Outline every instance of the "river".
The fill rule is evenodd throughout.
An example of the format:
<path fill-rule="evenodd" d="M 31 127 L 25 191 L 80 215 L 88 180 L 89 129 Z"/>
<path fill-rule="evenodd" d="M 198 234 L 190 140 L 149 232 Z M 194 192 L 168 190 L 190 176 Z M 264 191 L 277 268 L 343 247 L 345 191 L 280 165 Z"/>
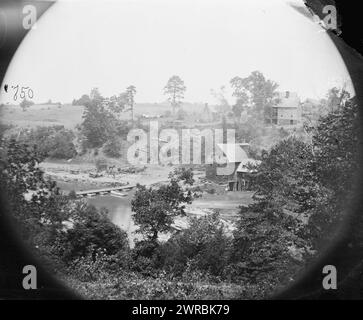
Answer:
<path fill-rule="evenodd" d="M 106 208 L 108 210 L 109 218 L 113 223 L 121 228 L 127 232 L 131 247 L 133 245 L 134 239 L 138 236 L 133 232 L 137 229 L 132 219 L 131 200 L 134 191 L 128 192 L 126 197 L 118 197 L 109 195 L 105 195 L 86 198 L 87 202 L 93 205 L 98 209 L 102 208 Z M 93 185 L 82 184 L 69 182 L 58 181 L 57 184 L 61 190 L 67 193 L 72 190 L 78 191 L 81 190 L 93 189 L 98 188 Z"/>

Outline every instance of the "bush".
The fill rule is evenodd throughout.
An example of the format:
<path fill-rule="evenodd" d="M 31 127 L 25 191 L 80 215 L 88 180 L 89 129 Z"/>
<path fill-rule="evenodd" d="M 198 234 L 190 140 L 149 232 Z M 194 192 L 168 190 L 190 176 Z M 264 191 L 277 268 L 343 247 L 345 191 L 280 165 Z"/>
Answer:
<path fill-rule="evenodd" d="M 71 199 L 76 199 L 77 198 L 75 190 L 71 190 L 68 194 L 68 197 Z"/>
<path fill-rule="evenodd" d="M 64 249 L 62 254 L 65 262 L 68 262 L 91 254 L 94 259 L 96 254 L 100 250 L 107 255 L 114 255 L 129 250 L 129 246 L 126 232 L 122 230 L 111 222 L 107 217 L 107 211 L 98 211 L 95 207 L 87 205 L 82 211 L 81 215 L 74 217 L 75 221 L 72 228 L 64 232 L 62 240 Z"/>
<path fill-rule="evenodd" d="M 122 148 L 121 142 L 118 138 L 114 137 L 112 138 L 106 142 L 103 148 L 104 153 L 108 156 L 111 157 L 120 157 L 121 155 L 121 146 Z"/>
<path fill-rule="evenodd" d="M 164 262 L 164 268 L 169 270 L 176 275 L 181 275 L 189 265 L 190 270 L 200 270 L 204 272 L 208 272 L 215 276 L 221 275 L 228 261 L 228 248 L 230 244 L 230 239 L 226 236 L 222 222 L 220 221 L 218 212 L 213 214 L 214 215 L 198 218 L 191 218 L 189 227 L 178 234 L 169 239 L 160 249 L 162 258 Z"/>
<path fill-rule="evenodd" d="M 111 277 L 117 277 L 121 275 L 123 271 L 128 269 L 129 265 L 129 255 L 127 251 L 121 251 L 113 255 L 108 255 L 105 249 L 97 249 L 92 254 L 88 254 L 85 256 L 79 257 L 75 259 L 68 265 L 67 270 L 71 275 L 82 281 L 87 282 L 99 280 L 109 279 Z"/>
<path fill-rule="evenodd" d="M 38 127 L 29 131 L 24 131 L 18 139 L 29 145 L 36 146 L 40 153 L 45 157 L 49 157 L 59 159 L 68 159 L 73 157 L 77 155 L 77 152 L 75 146 L 72 141 L 74 139 L 74 135 L 72 131 L 66 129 L 62 126 L 52 126 L 48 127 Z"/>
<path fill-rule="evenodd" d="M 132 264 L 131 269 L 134 271 L 139 272 L 144 275 L 150 275 L 155 274 L 157 270 L 160 266 L 160 258 L 159 245 L 157 242 L 147 241 L 142 240 L 135 243 L 135 246 L 132 251 Z"/>
<path fill-rule="evenodd" d="M 23 111 L 26 111 L 27 108 L 35 104 L 34 103 L 33 101 L 28 101 L 30 100 L 23 99 L 20 104 L 19 104 Z"/>
<path fill-rule="evenodd" d="M 62 130 L 57 132 L 54 136 L 55 137 L 50 137 L 49 146 L 48 156 L 52 158 L 61 159 L 67 159 L 72 158 L 77 155 L 77 152 L 73 143 L 72 140 L 74 136 L 72 132 L 67 130 Z"/>

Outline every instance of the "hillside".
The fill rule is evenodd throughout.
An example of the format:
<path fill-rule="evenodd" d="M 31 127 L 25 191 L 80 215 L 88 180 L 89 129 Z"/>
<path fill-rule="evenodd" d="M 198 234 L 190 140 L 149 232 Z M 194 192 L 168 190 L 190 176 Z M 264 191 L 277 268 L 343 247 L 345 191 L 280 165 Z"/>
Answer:
<path fill-rule="evenodd" d="M 20 127 L 30 127 L 45 126 L 62 125 L 68 129 L 74 129 L 76 125 L 82 122 L 83 106 L 74 106 L 70 104 L 66 104 L 59 106 L 55 104 L 40 104 L 29 107 L 25 112 L 18 105 L 10 105 L 4 106 L 1 116 L 1 121 L 6 124 L 11 124 Z M 170 105 L 166 103 L 141 103 L 135 105 L 135 116 L 140 116 L 144 114 L 153 116 L 158 115 L 163 115 L 167 111 L 171 111 Z M 185 103 L 182 108 L 187 112 L 202 112 L 203 108 L 203 104 L 197 104 Z M 120 117 L 126 120 L 130 118 L 130 112 L 126 112 Z"/>

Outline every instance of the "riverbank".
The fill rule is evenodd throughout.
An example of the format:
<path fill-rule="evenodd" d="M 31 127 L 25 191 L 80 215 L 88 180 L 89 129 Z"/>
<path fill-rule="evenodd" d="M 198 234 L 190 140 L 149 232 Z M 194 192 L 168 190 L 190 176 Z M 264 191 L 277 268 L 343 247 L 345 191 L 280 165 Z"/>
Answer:
<path fill-rule="evenodd" d="M 128 173 L 110 174 L 105 171 L 101 177 L 90 177 L 89 173 L 94 171 L 94 165 L 91 163 L 70 163 L 63 161 L 50 161 L 41 163 L 41 167 L 47 176 L 56 182 L 63 193 L 67 194 L 71 191 L 83 191 L 93 189 L 118 186 L 127 184 L 134 185 L 138 183 L 151 187 L 162 183 L 166 183 L 169 179 L 169 174 L 176 168 L 171 166 L 147 165 L 143 170 L 137 170 L 133 173 Z M 225 190 L 225 186 L 208 181 L 206 181 L 204 172 L 200 171 L 194 171 L 195 185 L 201 188 L 201 196 L 186 206 L 186 217 L 175 217 L 173 226 L 175 230 L 181 230 L 189 227 L 189 218 L 208 215 L 218 211 L 227 233 L 231 234 L 235 228 L 234 224 L 238 216 L 239 207 L 242 205 L 246 206 L 253 202 L 251 192 L 229 192 Z M 132 218 L 131 203 L 135 190 L 123 191 L 122 197 L 113 194 L 101 195 L 86 198 L 86 201 L 99 209 L 106 208 L 108 212 L 110 220 L 116 225 L 127 232 L 131 247 L 133 247 L 135 240 L 141 238 L 136 232 L 137 228 L 134 223 Z M 170 236 L 170 234 L 162 234 L 159 240 L 166 241 Z"/>

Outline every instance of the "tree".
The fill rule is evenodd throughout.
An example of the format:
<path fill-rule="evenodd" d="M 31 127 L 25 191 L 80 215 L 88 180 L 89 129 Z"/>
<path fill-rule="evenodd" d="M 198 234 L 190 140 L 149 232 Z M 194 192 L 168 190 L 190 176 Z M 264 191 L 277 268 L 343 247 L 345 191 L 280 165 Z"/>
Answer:
<path fill-rule="evenodd" d="M 178 181 L 182 181 L 186 184 L 191 185 L 193 185 L 195 181 L 193 176 L 193 170 L 190 168 L 186 169 L 188 168 L 181 167 L 183 168 L 178 168 L 174 169 L 174 171 L 169 174 L 169 178 L 172 179 L 174 178 L 175 179 Z"/>
<path fill-rule="evenodd" d="M 97 102 L 102 102 L 104 99 L 100 93 L 99 89 L 96 87 L 95 87 L 91 89 L 90 95 L 90 99 Z"/>
<path fill-rule="evenodd" d="M 29 242 L 34 242 L 36 237 L 40 238 L 40 233 L 51 241 L 63 227 L 62 222 L 68 218 L 68 212 L 62 209 L 67 201 L 67 197 L 61 194 L 55 182 L 44 178 L 43 173 L 39 167 L 39 163 L 45 159 L 34 145 L 30 146 L 26 144 L 17 142 L 13 139 L 4 142 L 3 147 L 5 151 L 2 157 L 1 162 L 2 170 L 0 171 L 1 191 L 7 201 L 8 211 L 19 226 L 22 238 Z"/>
<path fill-rule="evenodd" d="M 246 88 L 245 88 L 247 84 L 245 79 L 243 79 L 239 77 L 234 77 L 230 82 L 231 86 L 234 90 L 232 96 L 236 97 L 236 103 L 233 105 L 232 110 L 235 117 L 240 123 L 242 112 L 247 111 L 249 104 L 249 99 Z"/>
<path fill-rule="evenodd" d="M 252 282 L 267 283 L 271 288 L 264 288 L 268 290 L 290 277 L 294 277 L 302 261 L 310 255 L 309 248 L 311 244 L 305 220 L 317 207 L 327 205 L 329 200 L 327 190 L 321 186 L 315 171 L 316 162 L 310 146 L 294 137 L 289 137 L 275 145 L 269 152 L 264 152 L 261 163 L 258 167 L 258 172 L 253 182 L 256 191 L 253 197 L 255 202 L 246 207 L 241 207 L 234 235 L 229 272 L 231 276 Z"/>
<path fill-rule="evenodd" d="M 186 85 L 185 87 L 184 82 L 179 76 L 175 75 L 168 80 L 168 81 L 165 87 L 164 88 L 164 94 L 168 96 L 168 100 L 171 104 L 173 109 L 173 113 L 175 116 L 175 109 L 180 106 L 181 103 L 184 98 L 184 94 L 186 90 Z"/>
<path fill-rule="evenodd" d="M 99 249 L 103 249 L 107 255 L 113 255 L 129 248 L 126 232 L 122 230 L 110 221 L 107 216 L 107 211 L 102 210 L 98 212 L 95 207 L 88 205 L 84 206 L 78 206 L 78 210 L 73 210 L 72 220 L 74 221 L 72 228 L 63 232 L 62 243 L 64 261 L 70 261 L 79 257 L 83 257 L 89 254 L 94 255 Z"/>
<path fill-rule="evenodd" d="M 334 191 L 336 197 L 342 200 L 341 196 L 344 197 L 351 188 L 352 184 L 352 179 L 360 167 L 358 158 L 359 144 L 359 131 L 358 106 L 355 99 L 350 99 L 337 105 L 336 105 L 332 112 L 321 118 L 319 120 L 316 130 L 314 131 L 313 142 L 314 150 L 317 160 L 317 172 L 321 181 L 328 187 Z"/>
<path fill-rule="evenodd" d="M 177 120 L 185 120 L 188 114 L 187 113 L 184 109 L 183 111 L 183 108 L 179 108 L 177 112 L 177 117 L 176 115 Z"/>
<path fill-rule="evenodd" d="M 314 172 L 314 169 L 316 164 L 314 156 L 311 149 L 308 145 L 294 137 L 290 137 L 276 144 L 264 158 L 261 164 L 258 168 L 258 174 L 255 180 L 256 193 L 254 198 L 258 199 L 257 204 L 265 210 L 269 210 L 273 214 L 277 214 L 287 210 L 299 213 L 304 212 L 315 207 L 317 203 L 322 202 L 324 192 L 320 187 L 318 179 Z"/>
<path fill-rule="evenodd" d="M 133 219 L 135 223 L 139 228 L 137 232 L 142 234 L 146 240 L 156 243 L 160 233 L 170 231 L 175 216 L 181 215 L 185 215 L 185 204 L 190 203 L 195 195 L 194 193 L 189 190 L 184 190 L 180 184 L 181 180 L 175 175 L 170 177 L 171 178 L 168 184 L 160 186 L 159 188 L 147 188 L 144 186 L 138 184 L 136 192 L 132 201 L 131 202 L 132 211 L 136 213 L 133 214 Z M 184 175 L 191 181 L 190 175 Z"/>
<path fill-rule="evenodd" d="M 217 111 L 224 115 L 231 111 L 231 107 L 226 96 L 225 87 L 223 86 L 218 90 L 211 89 L 211 95 L 216 99 L 218 103 L 216 107 Z"/>
<path fill-rule="evenodd" d="M 315 209 L 309 220 L 309 228 L 317 246 L 331 241 L 344 218 L 344 212 L 348 203 L 352 202 L 354 188 L 356 183 L 356 178 L 361 169 L 361 162 L 359 158 L 360 140 L 359 108 L 355 98 L 352 98 L 334 105 L 331 112 L 320 118 L 317 126 L 313 134 L 313 146 L 316 159 L 316 166 L 315 171 L 322 186 L 329 190 L 329 197 L 327 202 L 323 203 Z"/>
<path fill-rule="evenodd" d="M 223 223 L 221 222 L 218 212 L 213 214 L 198 218 L 194 217 L 190 219 L 189 227 L 171 237 L 161 248 L 161 258 L 163 261 L 163 267 L 171 272 L 175 275 L 181 275 L 188 267 L 195 270 L 202 270 L 217 276 L 221 275 L 228 262 L 228 258 L 230 239 L 226 236 Z"/>
<path fill-rule="evenodd" d="M 48 156 L 52 158 L 59 159 L 68 159 L 72 158 L 77 155 L 77 152 L 74 145 L 72 141 L 74 137 L 74 135 L 72 131 L 67 130 L 63 129 L 63 130 L 58 131 L 54 136 L 50 138 Z"/>
<path fill-rule="evenodd" d="M 86 104 L 90 103 L 91 99 L 88 94 L 83 94 L 80 99 L 76 100 L 75 98 L 72 102 L 72 105 L 76 105 L 83 106 L 88 105 Z"/>
<path fill-rule="evenodd" d="M 104 153 L 108 156 L 113 157 L 120 157 L 121 153 L 121 147 L 122 147 L 120 139 L 116 137 L 112 137 L 106 142 L 103 148 Z"/>
<path fill-rule="evenodd" d="M 31 146 L 36 146 L 38 151 L 42 156 L 47 157 L 58 159 L 68 159 L 74 157 L 77 153 L 74 143 L 72 141 L 75 137 L 73 132 L 64 128 L 63 126 L 57 125 L 59 126 L 40 127 L 34 128 L 30 130 L 25 130 L 17 135 L 17 140 L 27 144 Z"/>
<path fill-rule="evenodd" d="M 120 93 L 118 96 L 114 95 L 105 101 L 104 105 L 108 107 L 108 108 L 112 113 L 116 115 L 120 115 L 123 112 L 129 110 L 126 110 L 128 103 L 127 93 L 123 92 L 125 93 Z"/>
<path fill-rule="evenodd" d="M 24 98 L 20 104 L 20 107 L 24 110 L 22 111 L 26 111 L 26 109 L 35 104 L 34 103 L 34 102 L 31 101 Z"/>
<path fill-rule="evenodd" d="M 258 71 L 254 71 L 246 78 L 235 77 L 229 82 L 234 90 L 233 94 L 237 99 L 235 110 L 237 114 L 241 111 L 247 109 L 250 115 L 261 121 L 269 123 L 271 122 L 272 112 L 272 108 L 278 101 L 276 89 L 277 90 L 278 86 L 276 83 L 270 80 L 266 79 L 262 73 Z"/>
<path fill-rule="evenodd" d="M 303 234 L 304 226 L 299 220 L 287 215 L 274 216 L 265 211 L 255 211 L 251 208 L 242 208 L 239 213 L 239 217 L 236 224 L 236 228 L 233 232 L 233 239 L 229 264 L 227 270 L 227 274 L 236 280 L 240 279 L 244 283 L 258 283 L 263 286 L 264 294 L 267 294 L 278 286 L 282 286 L 287 279 L 295 277 L 303 259 L 308 255 L 309 241 L 305 240 Z"/>
<path fill-rule="evenodd" d="M 328 113 L 334 111 L 335 111 L 341 106 L 348 100 L 350 99 L 350 93 L 345 90 L 344 88 L 339 88 L 335 87 L 331 89 L 330 89 L 326 95 L 327 99 L 325 101 L 325 112 Z"/>
<path fill-rule="evenodd" d="M 83 115 L 82 132 L 86 138 L 84 147 L 100 148 L 107 140 L 112 139 L 119 133 L 122 134 L 127 130 L 127 122 L 120 120 L 119 115 L 123 112 L 133 110 L 134 106 L 134 96 L 136 92 L 134 85 L 127 88 L 127 92 L 121 93 L 118 95 L 114 95 L 109 98 L 103 98 L 97 88 L 92 89 L 90 96 L 90 100 L 84 104 L 85 108 Z"/>
<path fill-rule="evenodd" d="M 131 111 L 132 124 L 134 121 L 134 97 L 136 93 L 136 87 L 132 85 L 128 87 L 127 86 L 126 93 L 127 104 Z"/>
<path fill-rule="evenodd" d="M 82 133 L 86 138 L 86 142 L 87 146 L 94 148 L 101 147 L 108 139 L 116 134 L 116 124 L 117 120 L 113 114 L 108 109 L 108 104 L 106 100 L 102 97 L 97 88 L 93 88 L 90 95 L 91 100 L 85 104 L 85 109 L 83 114 Z"/>

